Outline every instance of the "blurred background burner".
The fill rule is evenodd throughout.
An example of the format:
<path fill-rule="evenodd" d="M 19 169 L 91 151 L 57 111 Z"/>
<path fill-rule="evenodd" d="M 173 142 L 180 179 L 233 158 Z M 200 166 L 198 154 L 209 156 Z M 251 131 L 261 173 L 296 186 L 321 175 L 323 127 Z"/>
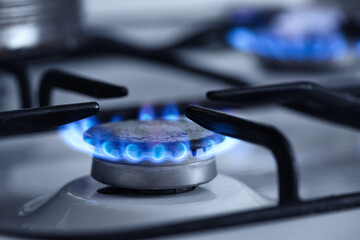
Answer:
<path fill-rule="evenodd" d="M 246 11 L 236 11 L 231 17 L 231 22 L 235 25 L 226 33 L 226 42 L 232 47 L 244 53 L 249 53 L 257 55 L 265 66 L 276 68 L 305 70 L 323 69 L 326 70 L 346 66 L 351 66 L 357 62 L 357 45 L 358 37 L 354 30 L 357 26 L 352 18 L 338 8 L 323 5 L 325 6 L 319 6 L 303 7 L 291 9 L 264 12 L 254 9 Z M 252 17 L 247 21 L 239 21 L 242 19 L 249 19 L 249 15 Z"/>
<path fill-rule="evenodd" d="M 218 144 L 224 141 L 224 137 L 204 129 L 189 121 L 181 119 L 177 121 L 159 120 L 145 121 L 131 120 L 120 122 L 113 122 L 101 124 L 91 128 L 84 133 L 84 140 L 95 147 L 92 168 L 92 177 L 105 184 L 118 187 L 133 189 L 177 189 L 190 188 L 209 181 L 213 179 L 216 175 L 216 167 L 213 148 Z"/>

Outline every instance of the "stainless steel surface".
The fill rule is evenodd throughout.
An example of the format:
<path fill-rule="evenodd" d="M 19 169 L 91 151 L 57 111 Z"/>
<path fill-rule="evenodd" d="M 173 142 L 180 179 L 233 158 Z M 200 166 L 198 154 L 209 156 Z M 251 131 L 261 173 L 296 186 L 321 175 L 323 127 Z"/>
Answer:
<path fill-rule="evenodd" d="M 259 121 L 266 120 L 286 132 L 296 150 L 296 155 L 300 169 L 300 175 L 301 197 L 307 199 L 360 190 L 358 183 L 360 179 L 359 149 L 359 134 L 349 129 L 342 129 L 332 125 L 306 118 L 302 115 L 274 108 L 262 108 L 257 110 L 237 112 L 242 116 Z M 79 177 L 89 174 L 91 161 L 89 156 L 71 149 L 66 146 L 56 132 L 48 132 L 0 139 L 0 151 L 5 155 L 1 158 L 0 179 L 0 186 L 2 190 L 0 197 L 0 226 L 19 227 L 18 223 L 14 219 L 19 209 L 26 203 L 41 196 L 56 192 L 68 183 Z M 243 239 L 258 239 L 262 237 L 269 239 L 292 239 L 288 234 L 292 236 L 312 236 L 303 227 L 312 232 L 321 238 L 336 239 L 340 236 L 359 236 L 358 220 L 360 216 L 359 210 L 319 215 L 311 216 L 305 218 L 272 222 L 227 230 L 221 230 L 218 235 L 214 231 L 206 232 L 201 235 L 186 235 L 178 238 L 205 238 L 225 234 L 225 238 L 230 238 L 247 236 Z M 276 186 L 275 163 L 270 153 L 261 148 L 240 142 L 232 149 L 217 156 L 217 162 L 219 174 L 232 175 L 240 184 L 245 183 L 262 196 L 272 199 L 276 198 Z M 86 216 L 75 222 L 85 227 L 84 219 L 91 221 L 97 219 L 86 214 L 87 208 L 83 209 L 74 203 L 70 213 Z M 138 202 L 148 203 L 147 199 L 135 197 L 123 202 L 132 206 L 134 211 L 142 205 Z M 49 223 L 47 216 L 55 218 L 61 216 L 66 219 L 66 214 L 54 216 L 45 210 L 37 213 L 42 220 L 39 225 Z M 191 214 L 190 208 L 194 200 L 184 203 L 185 207 L 184 214 Z M 249 210 L 248 205 L 243 205 L 244 202 L 236 200 L 235 206 L 239 207 L 244 206 L 243 210 Z M 59 204 L 66 205 L 67 201 L 61 200 L 52 205 L 54 210 L 59 208 Z M 147 209 L 155 214 L 161 205 L 152 206 Z M 64 197 L 81 200 L 77 195 L 64 194 Z M 220 188 L 225 192 L 236 190 L 231 187 L 223 189 L 225 185 L 221 184 Z M 238 200 L 243 200 L 245 195 L 240 191 Z M 207 202 L 212 204 L 220 200 L 213 198 Z M 179 194 L 173 199 L 183 200 Z M 114 211 L 108 210 L 103 216 Z M 77 227 L 73 223 L 66 226 Z M 83 203 L 92 203 L 83 199 Z M 218 209 L 220 215 L 224 209 Z M 177 208 L 172 204 L 171 209 Z M 115 224 L 115 220 L 108 223 Z M 215 182 L 216 178 L 208 184 Z M 225 206 L 220 202 L 219 206 Z M 143 218 L 138 216 L 139 221 Z M 334 224 L 341 219 L 340 223 Z M 159 195 L 154 198 L 159 199 Z M 79 209 L 84 210 L 79 213 Z M 352 233 L 343 232 L 344 230 Z"/>
<path fill-rule="evenodd" d="M 195 186 L 211 181 L 217 175 L 215 157 L 210 158 L 210 159 L 170 165 L 154 164 L 152 166 L 148 165 L 130 164 L 113 163 L 93 158 L 91 174 L 92 177 L 102 183 L 113 186 L 134 189 L 174 189 Z"/>
<path fill-rule="evenodd" d="M 273 202 L 265 199 L 253 191 L 244 184 L 230 177 L 219 175 L 214 180 L 191 191 L 183 193 L 166 195 L 141 195 L 131 192 L 120 194 L 102 194 L 97 191 L 106 187 L 87 176 L 76 179 L 68 183 L 54 195 L 47 195 L 39 197 L 28 202 L 18 209 L 16 218 L 19 222 L 18 227 L 23 230 L 48 232 L 57 231 L 75 233 L 80 231 L 93 232 L 105 230 L 126 230 L 135 229 L 140 226 L 147 227 L 187 220 L 196 217 L 205 217 L 223 213 L 248 209 L 255 209 L 266 206 L 274 206 Z"/>
<path fill-rule="evenodd" d="M 65 51 L 76 47 L 81 39 L 81 23 L 80 0 L 0 0 L 0 60 L 18 59 L 22 57 L 39 56 L 44 54 L 55 53 L 59 51 Z"/>
<path fill-rule="evenodd" d="M 70 195 L 84 189 L 87 185 L 82 185 L 75 191 L 63 191 L 61 197 L 28 213 L 37 217 L 33 226 L 40 227 L 67 227 L 71 228 L 82 227 L 88 231 L 90 223 L 103 229 L 120 221 L 126 225 L 129 215 L 125 213 L 121 219 L 114 209 L 125 212 L 129 210 L 140 214 L 132 215 L 131 222 L 134 226 L 144 219 L 142 215 L 144 210 L 155 215 L 145 215 L 144 225 L 161 219 L 165 222 L 177 214 L 181 214 L 197 218 L 198 214 L 191 215 L 198 205 L 204 204 L 203 213 L 211 212 L 212 216 L 236 209 L 228 206 L 221 194 L 238 194 L 234 201 L 234 206 L 245 211 L 251 209 L 259 198 L 248 198 L 247 191 L 241 191 L 232 184 L 249 185 L 253 194 L 262 196 L 261 205 L 265 198 L 274 200 L 277 194 L 276 183 L 275 163 L 270 153 L 263 149 L 240 141 L 234 148 L 217 156 L 217 165 L 219 176 L 213 180 L 186 194 L 196 193 L 193 198 L 186 198 L 185 195 L 169 196 L 173 203 L 166 206 L 166 214 L 159 213 L 163 203 L 159 195 L 148 198 L 124 198 L 120 205 L 119 199 L 113 196 L 108 196 L 96 202 L 92 202 L 94 191 L 88 191 L 88 195 Z M 302 199 L 307 199 L 360 191 L 360 166 L 359 133 L 350 128 L 344 128 L 276 107 L 265 107 L 251 110 L 241 110 L 235 113 L 242 117 L 274 125 L 287 135 L 294 147 L 299 168 L 300 194 Z M 2 191 L 0 195 L 0 226 L 9 228 L 20 227 L 17 212 L 24 204 L 34 206 L 28 203 L 41 203 L 39 197 L 56 193 L 70 182 L 90 172 L 91 157 L 66 146 L 56 132 L 43 133 L 0 138 L 0 187 Z M 123 85 L 129 88 L 130 96 L 126 98 L 100 102 L 105 108 L 117 107 L 121 108 L 136 104 L 140 105 L 145 102 L 169 102 L 203 96 L 207 91 L 228 87 L 222 84 L 211 82 L 203 83 L 204 78 L 152 64 L 117 56 L 76 60 L 56 61 L 31 64 L 29 68 L 33 82 L 33 90 L 37 87 L 37 81 L 45 69 L 56 67 L 86 76 Z M 181 35 L 170 26 L 159 29 L 158 22 L 169 24 L 175 20 L 185 22 L 185 29 L 192 28 L 184 16 L 189 16 L 187 9 L 192 9 L 191 19 L 200 19 L 205 15 L 209 19 L 226 9 L 222 3 L 235 3 L 235 1 L 197 1 L 197 8 L 192 8 L 193 1 L 182 1 L 176 2 L 154 0 L 150 2 L 138 1 L 98 1 L 92 0 L 87 18 L 98 25 L 124 28 L 122 32 L 130 41 L 144 44 L 161 39 L 173 39 Z M 347 239 L 358 239 L 360 232 L 358 221 L 360 217 L 360 209 L 351 210 L 244 226 L 191 234 L 179 235 L 173 239 L 324 239 L 330 240 Z M 268 71 L 262 68 L 255 58 L 228 50 L 208 50 L 185 51 L 180 54 L 188 61 L 206 68 L 240 77 L 245 76 L 257 84 L 265 84 L 288 81 L 308 80 L 331 86 L 353 83 L 359 83 L 360 71 L 355 68 L 344 71 L 328 72 L 284 72 Z M 56 92 L 53 99 L 55 104 L 89 100 L 71 93 Z M 216 183 L 217 197 L 208 194 L 198 195 L 195 191 L 200 188 L 205 188 Z M 216 182 L 223 174 L 234 178 L 230 185 Z M 137 28 L 133 25 L 152 22 L 157 26 L 153 27 L 147 25 Z M 113 204 L 107 208 L 102 205 L 105 199 Z M 103 217 L 110 217 L 110 221 L 102 221 Z M 7 236 L 1 236 L 0 239 L 11 239 Z M 98 206 L 101 211 L 91 211 Z M 85 182 L 89 181 L 96 182 L 87 177 Z M 95 222 L 100 213 L 100 221 Z M 179 204 L 183 207 L 177 212 Z M 206 200 L 200 203 L 201 197 Z M 95 15 L 100 11 L 102 15 Z"/>
<path fill-rule="evenodd" d="M 343 211 L 325 214 L 319 214 L 305 217 L 301 217 L 283 220 L 271 221 L 266 223 L 249 225 L 241 227 L 234 227 L 189 234 L 182 234 L 172 237 L 158 238 L 169 240 L 169 239 L 178 240 L 188 239 L 197 240 L 239 239 L 237 240 L 260 239 L 293 240 L 315 239 L 332 239 L 336 240 L 340 239 L 353 240 L 358 240 L 360 232 L 358 225 L 356 223 L 360 216 L 360 209 L 352 209 L 354 210 Z"/>

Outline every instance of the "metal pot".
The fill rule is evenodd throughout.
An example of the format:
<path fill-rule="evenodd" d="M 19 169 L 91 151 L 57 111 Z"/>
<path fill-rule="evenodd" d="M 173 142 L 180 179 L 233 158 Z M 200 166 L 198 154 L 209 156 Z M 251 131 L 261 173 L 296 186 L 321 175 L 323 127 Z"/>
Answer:
<path fill-rule="evenodd" d="M 0 0 L 0 61 L 25 60 L 23 59 L 32 58 L 64 51 L 68 51 L 78 46 L 82 39 L 81 22 L 81 0 Z"/>

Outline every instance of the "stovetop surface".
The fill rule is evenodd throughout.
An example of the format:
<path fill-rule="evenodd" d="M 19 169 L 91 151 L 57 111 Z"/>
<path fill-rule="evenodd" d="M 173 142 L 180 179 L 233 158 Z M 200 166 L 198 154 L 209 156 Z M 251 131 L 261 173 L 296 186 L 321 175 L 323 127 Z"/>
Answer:
<path fill-rule="evenodd" d="M 274 125 L 285 134 L 293 145 L 299 170 L 300 192 L 301 199 L 309 199 L 359 191 L 360 172 L 360 136 L 354 129 L 341 127 L 275 106 L 270 106 L 247 110 L 235 110 L 234 114 L 253 120 Z M 18 209 L 26 202 L 38 196 L 54 192 L 72 180 L 90 174 L 91 156 L 70 148 L 62 140 L 56 130 L 40 133 L 0 138 L 0 187 L 2 191 L 0 198 L 0 224 L 9 223 Z M 40 76 L 45 69 L 56 68 L 67 70 L 71 72 L 125 86 L 129 89 L 129 96 L 121 99 L 100 101 L 102 109 L 121 108 L 141 105 L 145 103 L 170 102 L 193 99 L 205 99 L 206 91 L 226 88 L 226 84 L 206 82 L 200 77 L 134 59 L 116 56 L 72 60 L 54 60 L 44 63 L 33 63 L 30 68 L 32 79 L 32 86 L 34 93 Z M 244 239 L 256 239 L 265 237 L 275 239 L 290 239 L 283 234 L 285 228 L 291 239 L 318 238 L 338 239 L 340 237 L 350 239 L 359 234 L 357 224 L 360 214 L 358 209 L 298 218 L 225 229 L 219 231 L 177 236 L 173 239 L 191 238 L 204 239 L 240 236 Z M 229 50 L 192 50 L 179 53 L 188 61 L 199 66 L 248 78 L 257 84 L 268 84 L 277 82 L 307 80 L 320 83 L 326 86 L 341 86 L 356 83 L 359 73 L 358 69 L 347 69 L 343 71 L 325 72 L 277 72 L 263 69 L 254 57 L 245 55 Z M 217 156 L 217 164 L 219 173 L 230 176 L 242 182 L 267 199 L 273 200 L 277 197 L 275 163 L 271 154 L 265 149 L 240 141 L 233 149 Z M 52 101 L 56 104 L 79 102 L 90 99 L 67 92 L 57 91 Z M 4 104 L 3 109 L 12 109 L 16 107 L 16 101 Z M 15 86 L 6 85 L 7 94 L 14 96 Z M 2 74 L 5 79 L 11 76 Z"/>
<path fill-rule="evenodd" d="M 269 108 L 250 111 L 241 111 L 240 115 L 256 120 L 267 119 L 288 135 L 296 150 L 296 157 L 298 161 L 300 184 L 300 196 L 305 199 L 309 199 L 359 191 L 358 185 L 360 165 L 357 160 L 359 156 L 359 136 L 350 129 L 342 129 L 305 118 L 299 115 L 286 112 L 280 109 Z M 9 222 L 20 207 L 26 202 L 36 197 L 54 192 L 70 181 L 82 176 L 89 174 L 91 162 L 90 156 L 69 148 L 62 140 L 56 131 L 46 133 L 32 134 L 1 139 L 1 152 L 5 153 L 1 165 L 1 187 L 3 192 L 1 196 L 2 216 L 1 222 Z M 219 173 L 234 177 L 245 184 L 264 197 L 273 201 L 277 196 L 276 184 L 275 161 L 267 150 L 243 142 L 239 142 L 230 152 L 217 155 L 217 164 Z M 358 231 L 352 224 L 356 224 L 360 212 L 356 209 L 341 212 L 304 217 L 298 219 L 270 222 L 249 227 L 233 228 L 229 231 L 223 230 L 210 236 L 233 236 L 230 234 L 240 234 L 244 231 L 245 236 L 251 236 L 255 238 L 262 236 L 258 231 L 266 235 L 269 231 L 281 231 L 284 227 L 300 238 L 307 235 L 300 229 L 307 228 L 312 229 L 322 237 L 324 232 L 331 231 L 338 233 L 344 231 Z M 334 224 L 341 219 L 347 222 L 346 226 Z M 208 237 L 206 233 L 196 235 L 200 239 Z M 325 235 L 335 240 L 337 235 Z M 303 235 L 296 235 L 299 231 Z"/>

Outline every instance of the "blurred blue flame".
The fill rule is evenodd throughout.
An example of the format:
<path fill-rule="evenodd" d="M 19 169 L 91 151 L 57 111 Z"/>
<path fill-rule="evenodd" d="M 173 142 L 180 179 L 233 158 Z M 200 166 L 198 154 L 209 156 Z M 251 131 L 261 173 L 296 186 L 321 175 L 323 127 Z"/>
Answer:
<path fill-rule="evenodd" d="M 63 126 L 59 127 L 59 132 L 62 138 L 68 145 L 77 150 L 92 154 L 94 151 L 94 147 L 88 143 L 84 142 L 83 139 L 83 133 L 90 128 L 98 124 L 98 120 L 97 120 L 96 116 L 91 117 L 67 124 Z"/>
<path fill-rule="evenodd" d="M 123 120 L 123 119 L 119 114 L 115 114 L 110 120 L 110 122 L 118 122 Z"/>
<path fill-rule="evenodd" d="M 241 51 L 246 52 L 252 52 L 252 49 L 254 49 L 254 44 L 256 41 L 256 35 L 250 30 L 246 28 L 238 27 L 230 30 L 227 34 L 227 40 L 230 45 L 235 48 Z"/>
<path fill-rule="evenodd" d="M 267 59 L 275 59 L 279 61 L 292 61 L 299 62 L 310 61 L 314 62 L 331 61 L 338 61 L 345 57 L 349 49 L 348 43 L 342 33 L 336 32 L 326 35 L 308 35 L 295 38 L 285 38 L 268 31 L 260 30 L 257 31 L 248 29 L 243 27 L 236 27 L 227 32 L 226 39 L 229 45 L 243 52 L 250 53 L 255 53 Z"/>
<path fill-rule="evenodd" d="M 162 118 L 169 121 L 175 121 L 179 120 L 180 114 L 178 107 L 174 104 L 169 104 L 163 108 L 162 114 Z"/>
<path fill-rule="evenodd" d="M 192 155 L 193 158 L 199 159 L 208 158 L 227 149 L 229 149 L 234 145 L 234 141 L 230 138 L 226 138 L 222 143 L 216 144 L 214 140 L 209 140 L 203 143 L 204 148 L 193 151 L 190 148 L 190 142 L 180 142 L 176 144 L 169 144 L 151 143 L 145 148 L 133 143 L 116 143 L 109 141 L 104 142 L 100 139 L 89 139 L 83 140 L 83 135 L 85 131 L 99 123 L 98 119 L 94 116 L 82 120 L 65 125 L 59 128 L 59 132 L 64 141 L 70 146 L 81 151 L 111 162 L 125 161 L 129 163 L 137 163 L 147 161 L 153 163 L 161 163 L 166 161 L 175 162 L 179 162 L 183 161 Z M 161 116 L 156 116 L 153 108 L 149 105 L 142 108 L 139 112 L 139 120 L 146 121 L 159 118 L 169 121 L 176 121 L 180 119 L 180 115 L 179 110 L 176 105 L 170 104 L 163 108 Z M 123 121 L 122 117 L 119 115 L 114 115 L 110 121 L 114 122 Z"/>
<path fill-rule="evenodd" d="M 155 119 L 155 112 L 154 108 L 150 105 L 144 105 L 140 110 L 138 115 L 138 119 L 141 121 L 149 121 Z"/>

